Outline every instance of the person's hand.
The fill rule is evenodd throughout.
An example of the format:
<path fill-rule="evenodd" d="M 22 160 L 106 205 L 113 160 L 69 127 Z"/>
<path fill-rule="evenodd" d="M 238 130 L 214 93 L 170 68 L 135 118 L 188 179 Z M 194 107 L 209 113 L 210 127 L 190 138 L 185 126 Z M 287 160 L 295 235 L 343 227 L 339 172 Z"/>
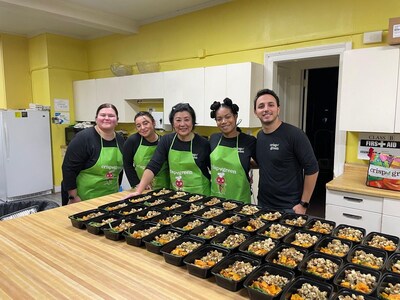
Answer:
<path fill-rule="evenodd" d="M 296 214 L 306 214 L 306 210 L 308 210 L 300 204 L 298 204 L 294 206 L 293 209 Z"/>
<path fill-rule="evenodd" d="M 74 199 L 70 199 L 68 202 L 68 204 L 70 204 L 77 203 L 82 201 L 80 197 L 79 196 L 75 196 Z"/>

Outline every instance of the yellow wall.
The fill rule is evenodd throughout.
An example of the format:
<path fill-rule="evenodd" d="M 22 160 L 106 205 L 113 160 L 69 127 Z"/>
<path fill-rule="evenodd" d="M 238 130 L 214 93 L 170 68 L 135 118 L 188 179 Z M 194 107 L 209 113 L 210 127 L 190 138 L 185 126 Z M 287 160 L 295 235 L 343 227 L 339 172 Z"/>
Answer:
<path fill-rule="evenodd" d="M 3 39 L 1 35 L 0 36 L 0 109 L 4 109 L 7 108 L 6 98 L 5 83 L 4 70 L 3 51 Z"/>

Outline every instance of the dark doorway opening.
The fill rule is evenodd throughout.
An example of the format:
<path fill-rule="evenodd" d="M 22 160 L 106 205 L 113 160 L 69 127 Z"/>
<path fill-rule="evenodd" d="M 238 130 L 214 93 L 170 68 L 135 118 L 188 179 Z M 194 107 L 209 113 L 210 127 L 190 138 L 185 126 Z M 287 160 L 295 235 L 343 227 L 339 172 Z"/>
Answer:
<path fill-rule="evenodd" d="M 319 174 L 316 186 L 313 194 L 307 214 L 321 217 L 325 217 L 326 191 L 326 183 L 333 179 L 334 169 L 335 130 L 336 120 L 337 98 L 339 67 L 329 67 L 331 68 L 310 69 L 305 71 L 305 75 L 307 84 L 304 90 L 305 107 L 303 108 L 306 112 L 305 131 L 310 141 L 319 164 Z"/>

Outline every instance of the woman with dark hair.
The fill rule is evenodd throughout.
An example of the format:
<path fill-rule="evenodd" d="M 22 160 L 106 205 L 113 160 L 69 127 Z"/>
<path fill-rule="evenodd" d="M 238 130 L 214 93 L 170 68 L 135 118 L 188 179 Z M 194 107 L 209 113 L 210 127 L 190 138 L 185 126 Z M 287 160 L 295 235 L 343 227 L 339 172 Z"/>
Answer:
<path fill-rule="evenodd" d="M 209 195 L 210 191 L 210 179 L 209 170 L 210 162 L 209 158 L 210 152 L 210 146 L 208 140 L 193 132 L 196 121 L 196 116 L 192 107 L 187 103 L 179 103 L 173 107 L 169 115 L 170 122 L 175 132 L 165 135 L 161 138 L 153 157 L 147 166 L 135 193 L 128 196 L 138 195 L 143 192 L 150 183 L 154 176 L 158 174 L 164 162 L 168 161 L 171 186 L 175 191 L 185 191 L 198 194 Z"/>
<path fill-rule="evenodd" d="M 211 153 L 210 157 L 211 163 L 211 195 L 226 198 L 237 200 L 247 203 L 251 203 L 251 193 L 249 173 L 251 158 L 255 159 L 256 143 L 256 138 L 241 132 L 237 125 L 239 107 L 235 104 L 233 104 L 231 99 L 225 98 L 222 103 L 216 101 L 210 106 L 211 111 L 210 116 L 216 120 L 216 123 L 221 132 L 211 135 L 210 139 Z"/>
<path fill-rule="evenodd" d="M 145 169 L 152 157 L 155 151 L 160 138 L 160 137 L 155 130 L 155 121 L 152 115 L 148 112 L 144 111 L 140 111 L 135 115 L 134 119 L 137 132 L 129 137 L 126 141 L 123 150 L 124 169 L 128 180 L 132 188 L 136 187 L 143 175 Z M 161 168 L 161 169 L 151 182 L 151 189 L 170 188 L 168 166 L 165 161 Z"/>
<path fill-rule="evenodd" d="M 99 106 L 97 110 L 95 120 L 97 125 L 79 132 L 69 144 L 64 159 L 62 167 L 63 178 L 62 187 L 65 196 L 63 196 L 63 204 L 70 203 L 74 203 L 118 192 L 119 188 L 119 178 L 122 174 L 123 164 L 123 160 L 121 150 L 125 141 L 121 135 L 116 134 L 115 130 L 118 120 L 118 110 L 113 104 L 106 103 Z"/>

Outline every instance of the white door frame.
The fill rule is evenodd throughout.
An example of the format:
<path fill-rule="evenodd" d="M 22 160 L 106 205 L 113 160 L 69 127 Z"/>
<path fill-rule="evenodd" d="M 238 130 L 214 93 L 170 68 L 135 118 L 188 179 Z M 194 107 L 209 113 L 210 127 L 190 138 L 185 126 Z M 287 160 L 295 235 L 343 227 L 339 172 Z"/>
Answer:
<path fill-rule="evenodd" d="M 304 59 L 309 59 L 326 57 L 331 56 L 339 56 L 339 70 L 338 93 L 336 127 L 335 133 L 334 176 L 335 178 L 343 173 L 345 160 L 346 148 L 346 131 L 340 131 L 338 124 L 340 108 L 340 97 L 342 73 L 343 53 L 344 51 L 352 49 L 352 45 L 351 42 L 332 44 L 327 45 L 295 49 L 269 53 L 265 53 L 264 58 L 265 73 L 264 76 L 264 87 L 274 90 L 277 86 L 278 71 L 277 64 L 280 62 L 296 61 Z"/>

